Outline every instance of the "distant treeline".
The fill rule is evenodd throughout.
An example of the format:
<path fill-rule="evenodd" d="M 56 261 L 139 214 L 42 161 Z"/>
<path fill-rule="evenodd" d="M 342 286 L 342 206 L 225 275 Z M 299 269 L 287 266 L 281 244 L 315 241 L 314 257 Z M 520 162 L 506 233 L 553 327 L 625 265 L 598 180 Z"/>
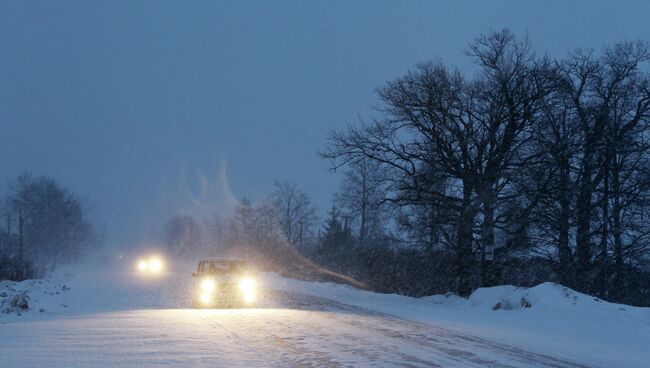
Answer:
<path fill-rule="evenodd" d="M 53 269 L 58 265 L 76 260 L 84 249 L 90 246 L 99 244 L 100 240 L 79 199 L 52 179 L 45 176 L 35 177 L 27 173 L 13 180 L 8 191 L 0 205 L 0 212 L 5 220 L 0 228 L 0 279 L 20 280 L 42 276 Z"/>
<path fill-rule="evenodd" d="M 506 30 L 478 37 L 466 52 L 477 68 L 470 77 L 438 61 L 425 62 L 379 89 L 378 117 L 332 133 L 321 155 L 345 173 L 329 217 L 319 222 L 307 195 L 289 183 L 279 183 L 270 198 L 256 205 L 243 201 L 232 218 L 194 219 L 188 216 L 172 219 L 167 228 L 168 245 L 176 250 L 199 243 L 210 249 L 246 244 L 253 253 L 272 255 L 280 262 L 286 249 L 299 249 L 305 256 L 328 269 L 356 278 L 376 290 L 417 296 L 450 291 L 466 297 L 477 287 L 505 284 L 530 285 L 545 281 L 554 281 L 604 299 L 638 305 L 650 305 L 650 222 L 646 214 L 650 198 L 650 79 L 648 74 L 649 48 L 645 42 L 623 42 L 603 47 L 599 52 L 578 49 L 559 60 L 535 54 L 530 44 Z"/>

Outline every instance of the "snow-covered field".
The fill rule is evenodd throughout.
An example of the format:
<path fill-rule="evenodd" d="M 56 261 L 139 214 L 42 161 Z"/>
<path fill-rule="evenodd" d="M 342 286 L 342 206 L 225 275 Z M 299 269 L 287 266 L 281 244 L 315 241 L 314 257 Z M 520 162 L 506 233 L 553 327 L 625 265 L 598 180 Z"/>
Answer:
<path fill-rule="evenodd" d="M 261 275 L 262 283 L 269 292 L 261 308 L 220 310 L 195 310 L 189 308 L 190 269 L 180 269 L 158 278 L 142 278 L 130 272 L 120 272 L 107 267 L 87 267 L 60 271 L 49 280 L 32 280 L 19 283 L 1 282 L 0 290 L 0 367 L 202 367 L 239 366 L 243 367 L 328 366 L 555 367 L 647 367 L 650 360 L 650 308 L 636 308 L 604 302 L 552 284 L 544 284 L 528 289 L 501 287 L 478 290 L 469 300 L 451 296 L 434 296 L 416 299 L 395 295 L 378 294 L 331 283 L 315 283 L 286 279 L 274 274 Z M 26 297 L 29 309 L 25 310 L 15 301 Z"/>

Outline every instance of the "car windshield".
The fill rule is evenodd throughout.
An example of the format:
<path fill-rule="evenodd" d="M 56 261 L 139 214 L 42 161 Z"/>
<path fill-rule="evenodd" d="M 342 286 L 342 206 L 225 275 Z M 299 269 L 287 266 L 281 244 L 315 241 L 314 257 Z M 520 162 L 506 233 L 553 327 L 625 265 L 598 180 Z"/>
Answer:
<path fill-rule="evenodd" d="M 238 273 L 244 271 L 246 268 L 244 262 L 220 261 L 204 261 L 199 264 L 198 272 L 201 273 L 221 274 Z"/>

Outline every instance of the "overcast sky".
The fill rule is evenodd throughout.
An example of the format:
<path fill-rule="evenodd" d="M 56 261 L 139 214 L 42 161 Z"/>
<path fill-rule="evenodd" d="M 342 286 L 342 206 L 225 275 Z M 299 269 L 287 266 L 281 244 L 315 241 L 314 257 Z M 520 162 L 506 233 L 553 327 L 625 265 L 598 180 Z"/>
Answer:
<path fill-rule="evenodd" d="M 408 71 L 414 64 L 437 57 L 464 70 L 471 70 L 463 51 L 477 35 L 506 27 L 521 35 L 527 33 L 537 52 L 560 55 L 577 47 L 594 48 L 617 40 L 647 38 L 650 34 L 650 1 L 363 1 L 228 2 L 208 1 L 0 1 L 0 190 L 12 178 L 24 171 L 51 176 L 92 204 L 95 221 L 106 231 L 110 244 L 134 244 L 144 240 L 171 215 L 181 212 L 226 211 L 230 203 L 245 196 L 255 201 L 269 192 L 275 179 L 292 181 L 309 193 L 322 210 L 328 209 L 339 179 L 315 153 L 324 147 L 327 131 L 371 114 L 371 106 L 378 102 L 372 90 Z"/>

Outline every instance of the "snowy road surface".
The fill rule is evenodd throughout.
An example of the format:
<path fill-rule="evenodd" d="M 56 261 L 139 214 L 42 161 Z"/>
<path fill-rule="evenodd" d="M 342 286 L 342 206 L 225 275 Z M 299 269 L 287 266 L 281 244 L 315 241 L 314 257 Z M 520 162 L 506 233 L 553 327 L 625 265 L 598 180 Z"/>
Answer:
<path fill-rule="evenodd" d="M 158 367 L 162 366 L 185 367 L 332 367 L 353 366 L 460 367 L 582 367 L 569 362 L 438 328 L 414 323 L 316 298 L 292 296 L 289 308 L 209 310 L 175 309 L 117 311 L 42 320 L 12 322 L 1 325 L 0 366 L 7 367 Z"/>
<path fill-rule="evenodd" d="M 595 367 L 645 367 L 649 357 L 643 341 L 648 334 L 650 310 L 606 304 L 570 294 L 567 303 L 564 290 L 547 285 L 537 289 L 537 297 L 524 290 L 514 289 L 516 302 L 524 295 L 536 304 L 530 309 L 493 311 L 494 300 L 485 305 L 480 297 L 465 299 L 443 296 L 418 299 L 362 291 L 345 286 L 294 281 L 270 274 L 260 278 L 260 282 L 268 293 L 259 308 L 214 310 L 189 309 L 190 270 L 176 270 L 161 278 L 141 278 L 131 272 L 90 268 L 63 273 L 49 281 L 29 281 L 18 284 L 0 283 L 0 295 L 30 291 L 30 311 L 21 313 L 0 313 L 0 368 L 41 367 L 311 367 L 549 367 L 562 368 Z M 545 325 L 556 331 L 563 325 L 569 326 L 559 335 L 554 335 Z M 544 289 L 546 294 L 560 294 L 539 299 Z M 602 342 L 585 335 L 603 336 Z M 554 300 L 559 304 L 558 310 L 548 303 Z M 500 290 L 482 291 L 491 295 Z"/>

